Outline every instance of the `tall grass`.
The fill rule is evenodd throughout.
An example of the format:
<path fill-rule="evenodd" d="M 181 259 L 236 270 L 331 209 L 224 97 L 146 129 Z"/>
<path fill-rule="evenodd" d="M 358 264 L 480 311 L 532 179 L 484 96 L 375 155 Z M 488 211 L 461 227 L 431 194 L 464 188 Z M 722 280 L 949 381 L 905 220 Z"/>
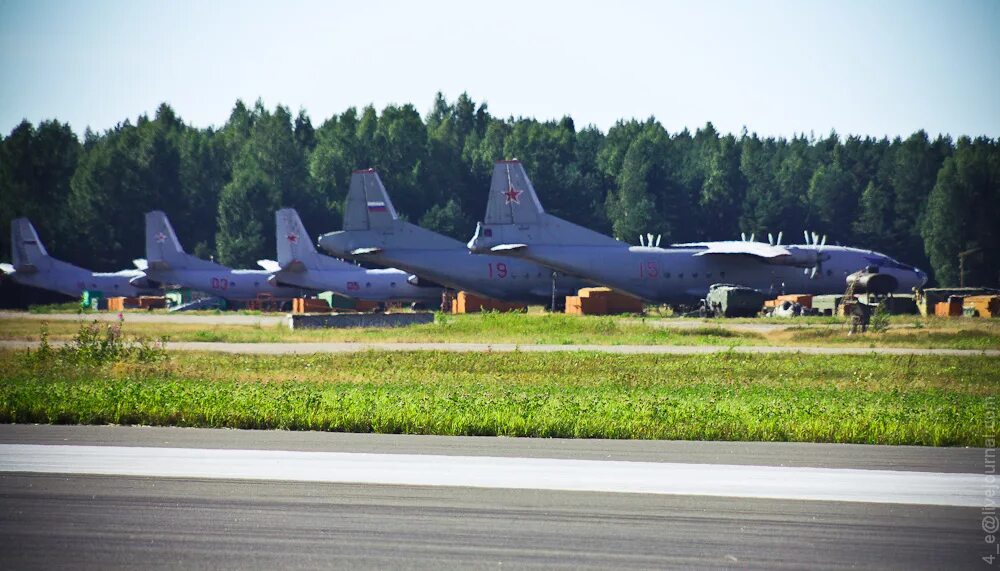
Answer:
<path fill-rule="evenodd" d="M 426 434 L 601 438 L 628 438 L 843 442 L 879 444 L 982 445 L 986 397 L 996 395 L 1000 386 L 999 359 L 989 358 L 773 355 L 765 357 L 747 355 L 683 356 L 581 354 L 400 353 L 278 357 L 200 355 L 173 355 L 168 361 L 155 363 L 120 362 L 81 366 L 57 365 L 44 367 L 20 354 L 0 353 L 0 422 L 152 424 L 162 425 Z"/>

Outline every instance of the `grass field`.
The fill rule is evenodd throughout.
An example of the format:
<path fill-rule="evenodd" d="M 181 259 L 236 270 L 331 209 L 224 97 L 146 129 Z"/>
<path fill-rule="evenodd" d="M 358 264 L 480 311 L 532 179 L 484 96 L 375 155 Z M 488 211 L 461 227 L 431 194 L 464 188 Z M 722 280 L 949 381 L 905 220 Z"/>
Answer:
<path fill-rule="evenodd" d="M 86 365 L 56 356 L 43 359 L 21 352 L 0 352 L 0 422 L 18 422 L 163 425 L 459 435 L 493 435 L 550 437 L 845 442 L 877 444 L 984 445 L 983 423 L 1000 390 L 1000 359 L 987 357 L 748 355 L 729 353 L 707 356 L 610 355 L 589 353 L 527 354 L 409 352 L 274 357 L 201 354 L 169 354 L 160 360 L 141 363 L 127 360 Z"/>
<path fill-rule="evenodd" d="M 848 337 L 846 324 L 837 323 L 784 320 L 776 324 L 730 320 L 684 321 L 689 327 L 665 327 L 662 319 L 641 320 L 634 317 L 569 316 L 561 314 L 512 314 L 486 313 L 469 315 L 438 315 L 435 323 L 393 329 L 291 330 L 282 325 L 215 325 L 135 322 L 125 313 L 126 327 L 134 334 L 156 339 L 165 337 L 173 341 L 262 342 L 446 342 L 542 344 L 606 344 L 714 345 L 718 346 L 757 345 L 903 347 L 968 349 L 1000 349 L 1000 319 L 954 319 L 910 317 L 894 320 L 889 331 Z M 38 340 L 42 322 L 27 318 L 0 319 L 0 339 Z M 52 339 L 70 339 L 79 327 L 78 322 L 52 320 L 46 326 Z M 756 325 L 768 326 L 760 330 L 746 330 Z"/>
<path fill-rule="evenodd" d="M 764 338 L 754 333 L 739 333 L 711 325 L 682 329 L 653 328 L 642 323 L 614 317 L 587 317 L 552 314 L 486 313 L 454 316 L 438 314 L 434 323 L 397 328 L 338 329 L 290 331 L 285 325 L 220 325 L 130 322 L 128 315 L 124 315 L 127 328 L 132 334 L 157 339 L 164 337 L 174 341 L 274 342 L 366 341 L 407 342 L 498 342 L 528 344 L 684 344 L 738 345 L 759 342 Z M 39 338 L 42 325 L 37 319 L 1 319 L 0 324 L 0 339 L 17 339 L 34 340 Z M 53 321 L 45 323 L 51 339 L 69 339 L 80 329 L 77 321 Z"/>

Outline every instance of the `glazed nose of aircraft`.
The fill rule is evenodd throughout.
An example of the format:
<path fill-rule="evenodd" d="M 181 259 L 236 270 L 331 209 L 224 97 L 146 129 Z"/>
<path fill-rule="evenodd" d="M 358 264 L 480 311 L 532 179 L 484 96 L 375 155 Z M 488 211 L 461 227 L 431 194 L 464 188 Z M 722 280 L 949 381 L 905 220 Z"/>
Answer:
<path fill-rule="evenodd" d="M 916 287 L 921 288 L 928 282 L 929 276 L 924 272 L 918 268 L 913 268 L 917 278 L 917 282 L 918 282 Z"/>

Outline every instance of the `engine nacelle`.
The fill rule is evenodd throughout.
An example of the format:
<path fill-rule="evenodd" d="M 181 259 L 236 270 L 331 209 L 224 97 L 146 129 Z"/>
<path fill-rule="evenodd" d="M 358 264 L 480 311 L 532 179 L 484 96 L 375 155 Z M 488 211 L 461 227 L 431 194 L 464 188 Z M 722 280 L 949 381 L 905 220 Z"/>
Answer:
<path fill-rule="evenodd" d="M 895 292 L 899 285 L 898 281 L 893 275 L 879 273 L 878 267 L 873 266 L 869 266 L 864 269 L 853 273 L 847 276 L 846 280 L 847 286 L 854 284 L 854 291 L 858 293 L 866 293 L 878 295 L 883 295 Z"/>

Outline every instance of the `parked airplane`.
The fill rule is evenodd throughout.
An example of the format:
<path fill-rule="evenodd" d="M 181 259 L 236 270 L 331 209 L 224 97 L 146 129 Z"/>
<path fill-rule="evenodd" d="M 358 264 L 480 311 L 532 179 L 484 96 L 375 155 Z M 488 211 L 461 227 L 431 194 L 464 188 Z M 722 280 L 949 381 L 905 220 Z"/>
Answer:
<path fill-rule="evenodd" d="M 317 252 L 295 209 L 288 208 L 276 211 L 277 262 L 260 260 L 261 266 L 272 272 L 272 279 L 279 284 L 323 291 L 332 291 L 342 296 L 371 301 L 439 302 L 442 291 L 440 287 L 415 285 L 416 278 L 398 269 L 367 269 Z"/>
<path fill-rule="evenodd" d="M 583 277 L 651 302 L 664 303 L 691 303 L 703 298 L 712 283 L 727 283 L 747 286 L 769 294 L 788 292 L 826 294 L 844 292 L 846 275 L 868 266 L 878 266 L 881 272 L 891 274 L 897 281 L 896 292 L 906 292 L 925 283 L 928 278 L 924 272 L 875 251 L 829 245 L 815 237 L 810 244 L 798 245 L 769 244 L 751 241 L 685 243 L 665 248 L 650 245 L 633 246 L 546 213 L 521 163 L 515 160 L 495 163 L 486 215 L 467 247 L 475 253 L 498 254 L 527 259 L 568 274 Z"/>
<path fill-rule="evenodd" d="M 100 291 L 108 296 L 135 296 L 155 292 L 156 285 L 143 272 L 138 270 L 123 270 L 111 273 L 98 273 L 74 265 L 49 256 L 34 227 L 26 217 L 11 220 L 12 264 L 0 264 L 2 271 L 17 283 L 79 297 L 84 290 Z"/>
<path fill-rule="evenodd" d="M 472 256 L 460 241 L 400 220 L 378 175 L 373 169 L 353 172 L 345 210 L 343 231 L 332 232 L 319 237 L 319 247 L 337 256 L 363 260 L 387 267 L 396 267 L 443 286 L 501 300 L 526 302 L 547 301 L 552 297 L 553 271 L 532 262 L 495 256 Z M 588 284 L 576 278 L 556 275 L 556 296 L 571 294 Z"/>
<path fill-rule="evenodd" d="M 145 214 L 146 274 L 161 283 L 190 288 L 232 301 L 244 301 L 256 299 L 260 294 L 269 294 L 275 299 L 290 299 L 307 293 L 302 288 L 274 285 L 269 279 L 271 272 L 264 270 L 235 269 L 210 261 L 200 259 L 185 252 L 182 247 L 166 215 L 161 211 L 153 211 Z"/>

